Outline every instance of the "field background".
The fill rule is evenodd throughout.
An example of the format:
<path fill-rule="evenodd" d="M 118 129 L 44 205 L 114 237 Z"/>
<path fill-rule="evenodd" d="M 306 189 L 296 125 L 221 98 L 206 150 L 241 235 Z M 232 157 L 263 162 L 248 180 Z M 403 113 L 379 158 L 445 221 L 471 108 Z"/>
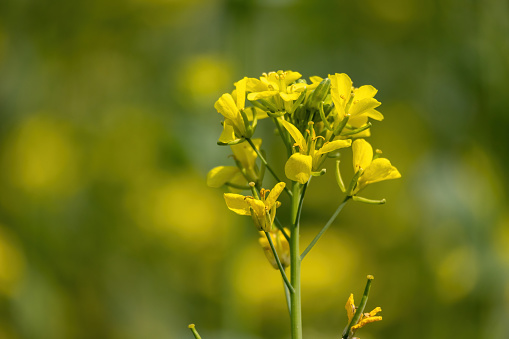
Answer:
<path fill-rule="evenodd" d="M 357 86 L 369 83 L 377 88 L 385 120 L 374 125 L 370 142 L 397 166 L 404 178 L 366 188 L 365 197 L 388 199 L 384 207 L 351 203 L 303 264 L 304 332 L 306 338 L 338 338 L 346 323 L 345 301 L 352 291 L 359 299 L 368 273 L 376 276 L 367 308 L 382 307 L 384 320 L 359 331 L 360 338 L 509 338 L 509 206 L 507 169 L 509 165 L 509 4 L 503 0 L 270 1 L 88 0 L 0 0 L 0 339 L 148 338 L 191 339 L 187 324 L 195 321 L 204 339 L 288 339 L 289 325 L 279 274 L 267 264 L 250 220 L 227 211 L 220 190 L 207 189 L 204 179 L 209 168 L 230 162 L 228 149 L 216 146 L 221 118 L 212 105 L 222 93 L 232 91 L 234 80 L 280 69 L 300 71 L 305 77 L 346 72 Z M 342 198 L 330 172 L 311 185 L 303 213 L 303 241 L 309 241 L 330 216 Z M 272 163 L 284 154 L 267 124 L 260 122 L 259 131 Z M 344 151 L 345 177 L 351 176 L 351 152 Z M 279 214 L 286 216 L 288 202 L 284 199 Z"/>

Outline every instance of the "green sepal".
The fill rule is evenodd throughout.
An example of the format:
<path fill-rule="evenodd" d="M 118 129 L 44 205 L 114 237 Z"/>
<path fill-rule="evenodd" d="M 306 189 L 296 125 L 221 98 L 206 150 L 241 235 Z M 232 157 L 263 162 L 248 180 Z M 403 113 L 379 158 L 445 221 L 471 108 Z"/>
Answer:
<path fill-rule="evenodd" d="M 308 103 L 310 107 L 314 108 L 318 108 L 319 103 L 325 100 L 326 97 L 330 90 L 331 82 L 329 78 L 328 77 L 324 79 L 323 79 L 317 87 L 316 87 L 311 96 Z"/>
<path fill-rule="evenodd" d="M 387 203 L 385 199 L 378 200 L 366 199 L 368 198 L 360 197 L 355 195 L 351 197 L 353 201 L 363 202 L 364 203 L 378 205 Z"/>
<path fill-rule="evenodd" d="M 241 109 L 240 112 L 243 119 L 243 121 L 246 132 L 247 135 L 244 137 L 249 138 L 251 138 L 254 131 L 251 128 L 249 122 L 249 120 L 245 111 L 243 110 L 245 109 Z"/>
<path fill-rule="evenodd" d="M 361 127 L 344 133 L 341 133 L 342 136 L 347 136 L 354 135 L 368 129 L 372 126 L 371 122 L 368 122 L 368 123 Z"/>
<path fill-rule="evenodd" d="M 340 172 L 340 160 L 336 160 L 336 169 L 335 173 L 336 181 L 339 187 L 343 193 L 347 192 Z"/>
<path fill-rule="evenodd" d="M 269 101 L 265 99 L 258 99 L 258 102 L 262 104 L 266 110 L 267 108 L 269 112 L 277 112 L 278 110 L 278 108 L 273 104 Z"/>
<path fill-rule="evenodd" d="M 247 139 L 243 138 L 240 138 L 242 139 L 237 139 L 232 141 L 228 143 L 224 143 L 219 141 L 217 141 L 217 145 L 224 146 L 232 145 L 236 145 L 241 143 L 245 141 Z"/>
<path fill-rule="evenodd" d="M 292 107 L 289 113 L 292 114 L 293 114 L 298 107 L 302 104 L 306 97 L 307 88 L 301 94 L 297 100 L 296 100 L 292 106 Z"/>
<path fill-rule="evenodd" d="M 326 116 L 323 107 L 324 105 L 323 101 L 319 103 L 319 111 L 321 119 L 325 126 L 327 130 L 332 131 L 333 129 Z"/>
<path fill-rule="evenodd" d="M 326 169 L 325 168 L 317 172 L 312 171 L 311 174 L 311 175 L 316 177 L 324 175 L 326 173 Z"/>
<path fill-rule="evenodd" d="M 359 178 L 362 175 L 363 171 L 362 169 L 359 169 L 355 174 L 352 180 L 346 193 L 347 193 L 347 196 L 352 196 L 352 193 L 356 186 Z"/>
<path fill-rule="evenodd" d="M 271 117 L 278 118 L 282 116 L 287 113 L 284 111 L 280 111 L 276 112 L 267 112 L 268 116 Z"/>
<path fill-rule="evenodd" d="M 346 115 L 338 124 L 334 129 L 333 133 L 335 136 L 340 135 L 346 125 L 350 117 L 349 115 Z"/>

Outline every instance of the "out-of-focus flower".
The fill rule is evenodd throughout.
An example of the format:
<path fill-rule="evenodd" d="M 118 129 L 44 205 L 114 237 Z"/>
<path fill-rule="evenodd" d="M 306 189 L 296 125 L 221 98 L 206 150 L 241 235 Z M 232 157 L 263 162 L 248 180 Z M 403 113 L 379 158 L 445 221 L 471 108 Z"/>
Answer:
<path fill-rule="evenodd" d="M 226 184 L 235 187 L 241 185 L 247 185 L 247 183 L 252 181 L 255 182 L 259 180 L 259 172 L 255 163 L 257 156 L 256 152 L 251 147 L 249 144 L 244 142 L 239 144 L 230 146 L 232 150 L 234 159 L 237 162 L 238 166 L 218 166 L 209 171 L 207 178 L 207 184 L 209 187 L 218 188 Z M 260 149 L 262 141 L 261 139 L 251 139 L 257 149 Z"/>
<path fill-rule="evenodd" d="M 271 238 L 273 244 L 275 248 L 283 268 L 289 267 L 291 262 L 290 257 L 290 247 L 288 242 L 280 229 L 276 232 L 270 232 L 268 233 Z M 271 248 L 268 240 L 264 232 L 260 232 L 259 242 L 263 249 L 266 256 L 268 260 L 275 269 L 279 269 L 275 258 L 273 252 Z M 285 227 L 285 231 L 289 236 L 290 231 Z"/>

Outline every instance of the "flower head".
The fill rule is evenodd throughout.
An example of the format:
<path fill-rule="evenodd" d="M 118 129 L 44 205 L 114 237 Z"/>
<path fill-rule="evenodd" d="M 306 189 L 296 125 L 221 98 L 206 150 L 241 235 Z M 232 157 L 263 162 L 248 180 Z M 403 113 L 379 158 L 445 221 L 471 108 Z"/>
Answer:
<path fill-rule="evenodd" d="M 256 228 L 260 231 L 268 232 L 271 231 L 276 213 L 276 208 L 279 207 L 281 203 L 277 201 L 277 199 L 285 187 L 285 182 L 277 183 L 272 190 L 260 189 L 260 199 L 250 196 L 245 196 L 233 193 L 225 193 L 224 197 L 228 208 L 239 215 L 250 215 L 253 219 Z"/>
<path fill-rule="evenodd" d="M 353 164 L 355 173 L 359 173 L 361 171 L 357 181 L 356 185 L 351 194 L 354 195 L 366 187 L 367 185 L 381 181 L 399 178 L 402 177 L 396 167 L 392 166 L 389 160 L 385 158 L 373 158 L 373 150 L 371 145 L 363 139 L 357 139 L 352 143 L 353 159 Z"/>

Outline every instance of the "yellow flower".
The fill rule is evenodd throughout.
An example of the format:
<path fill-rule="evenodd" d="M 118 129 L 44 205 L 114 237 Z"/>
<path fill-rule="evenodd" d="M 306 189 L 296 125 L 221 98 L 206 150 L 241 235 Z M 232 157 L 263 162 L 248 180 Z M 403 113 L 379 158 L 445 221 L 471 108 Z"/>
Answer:
<path fill-rule="evenodd" d="M 367 185 L 381 181 L 399 178 L 402 176 L 394 166 L 392 166 L 389 160 L 385 158 L 377 158 L 373 160 L 373 150 L 370 144 L 363 139 L 358 139 L 353 142 L 352 148 L 354 172 L 356 173 L 360 170 L 362 171 L 357 181 L 357 185 L 356 186 L 351 194 L 354 195 L 367 186 Z"/>
<path fill-rule="evenodd" d="M 355 89 L 352 85 L 352 81 L 349 76 L 343 73 L 334 75 L 329 75 L 331 82 L 331 96 L 338 114 L 341 119 L 348 114 L 353 118 L 357 116 L 365 115 L 379 121 L 383 120 L 383 115 L 375 109 L 382 104 L 373 97 L 377 94 L 377 90 L 373 86 L 365 85 Z"/>
<path fill-rule="evenodd" d="M 363 313 L 360 318 L 358 322 L 351 327 L 352 334 L 358 329 L 366 325 L 366 324 L 382 320 L 382 316 L 377 316 L 375 315 L 383 310 L 379 307 L 377 307 L 368 313 Z M 350 323 L 354 317 L 357 308 L 354 303 L 354 299 L 353 294 L 351 294 L 347 301 L 345 308 L 347 312 L 348 319 L 348 323 Z"/>
<path fill-rule="evenodd" d="M 246 98 L 251 101 L 262 99 L 275 98 L 275 103 L 279 110 L 285 109 L 288 113 L 291 109 L 293 101 L 297 100 L 303 91 L 307 89 L 310 90 L 318 86 L 318 83 L 313 83 L 310 85 L 303 83 L 292 83 L 301 78 L 301 73 L 290 71 L 279 71 L 277 72 L 269 72 L 268 74 L 264 73 L 259 80 L 255 78 L 249 78 L 247 84 L 247 91 L 250 92 Z M 282 104 L 280 99 L 283 99 Z"/>
<path fill-rule="evenodd" d="M 273 243 L 283 268 L 290 267 L 290 247 L 288 241 L 280 230 L 276 232 L 270 232 L 269 235 Z M 275 258 L 272 250 L 264 232 L 260 232 L 259 242 L 263 249 L 266 256 L 268 260 L 275 269 L 279 269 Z M 285 230 L 286 234 L 290 234 L 289 230 L 286 227 Z"/>
<path fill-rule="evenodd" d="M 234 158 L 237 161 L 241 168 L 234 166 L 218 166 L 209 171 L 207 178 L 207 186 L 215 188 L 219 188 L 228 183 L 235 185 L 247 185 L 247 183 L 252 181 L 256 182 L 259 178 L 258 168 L 257 168 L 255 163 L 257 156 L 256 152 L 251 147 L 249 144 L 244 142 L 239 144 L 230 146 L 232 150 Z M 260 149 L 262 141 L 261 139 L 251 139 L 257 149 Z"/>
<path fill-rule="evenodd" d="M 349 147 L 351 144 L 351 139 L 343 140 L 335 140 L 331 142 L 325 142 L 321 148 L 316 149 L 316 141 L 321 137 L 316 137 L 311 123 L 311 126 L 310 136 L 308 142 L 304 137 L 300 131 L 294 125 L 287 121 L 282 119 L 278 119 L 295 141 L 295 146 L 299 147 L 299 152 L 292 155 L 285 164 L 285 174 L 289 179 L 303 184 L 307 182 L 312 174 L 322 162 L 324 156 L 328 153 L 341 148 Z"/>
<path fill-rule="evenodd" d="M 261 200 L 250 196 L 245 196 L 233 193 L 225 193 L 224 197 L 228 208 L 239 215 L 251 215 L 253 219 L 256 228 L 260 231 L 269 232 L 272 227 L 276 213 L 276 208 L 280 206 L 280 202 L 276 201 L 283 190 L 285 186 L 285 182 L 277 183 L 272 190 L 268 190 L 262 189 L 260 192 Z M 266 197 L 267 192 L 268 196 Z"/>

